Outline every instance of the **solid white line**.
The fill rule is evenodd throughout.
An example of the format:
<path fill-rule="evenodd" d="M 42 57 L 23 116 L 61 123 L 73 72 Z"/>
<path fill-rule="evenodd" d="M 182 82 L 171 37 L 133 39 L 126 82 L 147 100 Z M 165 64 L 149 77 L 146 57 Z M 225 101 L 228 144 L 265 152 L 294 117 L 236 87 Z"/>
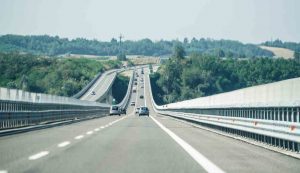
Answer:
<path fill-rule="evenodd" d="M 93 134 L 93 131 L 90 131 L 86 132 L 87 135 L 89 135 Z"/>
<path fill-rule="evenodd" d="M 70 142 L 68 141 L 64 141 L 66 142 L 63 142 L 57 145 L 59 147 L 64 147 L 70 144 Z"/>
<path fill-rule="evenodd" d="M 151 116 L 150 116 L 153 121 L 162 129 L 172 138 L 190 155 L 193 159 L 209 173 L 226 173 L 208 159 L 203 155 L 200 153 L 190 145 L 170 130 L 164 126 L 158 121 Z"/>
<path fill-rule="evenodd" d="M 137 78 L 136 92 L 135 106 L 133 111 L 135 115 L 135 110 L 136 110 L 138 102 L 138 98 L 139 88 L 138 89 L 139 84 L 139 80 Z M 138 74 L 138 69 L 137 72 Z M 140 77 L 139 78 L 140 80 Z"/>
<path fill-rule="evenodd" d="M 47 151 L 43 151 L 41 152 L 36 154 L 28 157 L 29 160 L 35 160 L 45 156 L 49 154 L 49 152 Z"/>
<path fill-rule="evenodd" d="M 145 79 L 145 74 L 142 76 L 144 76 L 143 79 L 144 83 L 143 81 L 144 89 L 144 106 L 147 107 L 146 95 L 145 84 L 146 80 Z"/>
<path fill-rule="evenodd" d="M 78 140 L 84 137 L 83 135 L 78 135 L 80 136 L 77 136 L 73 139 L 77 139 Z"/>

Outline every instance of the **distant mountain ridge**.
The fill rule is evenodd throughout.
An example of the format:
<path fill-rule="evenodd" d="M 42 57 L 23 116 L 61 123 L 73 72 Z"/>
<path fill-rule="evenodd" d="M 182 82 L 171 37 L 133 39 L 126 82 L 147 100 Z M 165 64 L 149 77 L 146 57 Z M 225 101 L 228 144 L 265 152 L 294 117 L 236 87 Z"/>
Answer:
<path fill-rule="evenodd" d="M 163 40 L 154 42 L 149 39 L 145 39 L 134 41 L 127 40 L 122 43 L 122 51 L 129 55 L 161 56 L 171 54 L 173 46 L 180 43 L 186 50 L 187 54 L 198 53 L 217 56 L 218 57 L 231 57 L 235 58 L 254 57 L 271 57 L 274 55 L 271 51 L 265 50 L 253 44 L 244 44 L 238 41 L 227 40 L 199 39 L 193 38 L 192 40 L 184 39 L 183 42 L 176 40 L 169 41 Z M 104 42 L 96 40 L 90 40 L 82 38 L 73 39 L 61 38 L 57 36 L 40 35 L 34 36 L 8 35 L 0 36 L 0 52 L 13 52 L 15 51 L 36 54 L 40 55 L 55 56 L 63 54 L 80 54 L 93 55 L 108 56 L 117 55 L 120 51 L 119 42 L 114 38 L 109 42 Z"/>

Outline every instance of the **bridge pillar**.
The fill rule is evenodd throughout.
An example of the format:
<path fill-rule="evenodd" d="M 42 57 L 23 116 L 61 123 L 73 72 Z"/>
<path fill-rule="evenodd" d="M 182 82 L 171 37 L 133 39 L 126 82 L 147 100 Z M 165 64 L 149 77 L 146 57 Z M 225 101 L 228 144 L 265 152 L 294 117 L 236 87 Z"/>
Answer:
<path fill-rule="evenodd" d="M 106 93 L 104 97 L 103 97 L 98 100 L 101 104 L 102 103 L 112 104 L 113 98 L 112 93 L 112 89 L 111 87 L 107 93 Z"/>
<path fill-rule="evenodd" d="M 112 91 L 112 87 L 111 87 L 107 95 L 107 99 L 106 99 L 108 104 L 112 104 L 113 100 Z"/>

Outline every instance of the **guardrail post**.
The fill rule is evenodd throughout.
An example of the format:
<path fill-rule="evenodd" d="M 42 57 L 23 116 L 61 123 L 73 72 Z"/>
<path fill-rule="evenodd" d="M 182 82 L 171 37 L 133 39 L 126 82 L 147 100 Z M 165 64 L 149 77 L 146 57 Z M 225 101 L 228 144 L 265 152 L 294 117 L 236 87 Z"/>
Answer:
<path fill-rule="evenodd" d="M 297 109 L 297 122 L 300 123 L 300 119 L 299 116 L 300 118 L 299 110 L 299 106 Z M 299 148 L 299 150 L 300 150 L 300 149 Z"/>

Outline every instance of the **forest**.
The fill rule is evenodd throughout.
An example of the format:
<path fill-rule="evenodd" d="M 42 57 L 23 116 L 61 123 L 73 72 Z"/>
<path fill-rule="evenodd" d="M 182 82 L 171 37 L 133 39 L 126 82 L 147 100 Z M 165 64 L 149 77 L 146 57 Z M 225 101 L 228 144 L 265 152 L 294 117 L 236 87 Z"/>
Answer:
<path fill-rule="evenodd" d="M 120 44 L 117 39 L 113 38 L 108 42 L 84 39 L 84 38 L 71 39 L 50 36 L 46 35 L 34 36 L 8 35 L 2 35 L 0 38 L 0 52 L 12 52 L 16 51 L 24 53 L 28 53 L 40 55 L 54 56 L 68 54 L 82 54 L 91 55 L 108 56 L 117 55 L 121 53 L 124 53 L 128 55 L 139 55 L 154 56 L 171 55 L 173 47 L 178 44 L 182 45 L 185 49 L 188 55 L 195 53 L 199 53 L 209 55 L 220 57 L 231 57 L 235 58 L 256 57 L 269 57 L 274 56 L 272 52 L 260 48 L 256 45 L 250 44 L 244 44 L 238 41 L 226 40 L 217 40 L 201 38 L 197 39 L 193 37 L 190 41 L 187 37 L 183 41 L 175 40 L 168 41 L 166 40 L 153 41 L 147 38 L 135 41 L 127 40 L 123 41 L 120 49 Z"/>
<path fill-rule="evenodd" d="M 185 56 L 185 49 L 181 46 L 175 46 L 172 57 L 163 64 L 156 73 L 151 75 L 151 83 L 153 90 L 155 101 L 159 104 L 164 104 L 189 99 L 221 93 L 252 86 L 273 82 L 298 77 L 300 77 L 300 64 L 298 61 L 292 60 L 269 58 L 258 58 L 242 59 L 224 58 L 222 59 L 215 56 L 199 54 L 194 54 L 187 58 Z"/>
<path fill-rule="evenodd" d="M 68 58 L 50 58 L 38 55 L 13 53 L 0 53 L 0 86 L 8 88 L 21 89 L 32 92 L 43 93 L 64 96 L 72 96 L 78 92 L 95 77 L 96 74 L 112 68 L 121 68 L 121 61 L 98 61 L 89 59 L 79 58 L 74 59 Z"/>

